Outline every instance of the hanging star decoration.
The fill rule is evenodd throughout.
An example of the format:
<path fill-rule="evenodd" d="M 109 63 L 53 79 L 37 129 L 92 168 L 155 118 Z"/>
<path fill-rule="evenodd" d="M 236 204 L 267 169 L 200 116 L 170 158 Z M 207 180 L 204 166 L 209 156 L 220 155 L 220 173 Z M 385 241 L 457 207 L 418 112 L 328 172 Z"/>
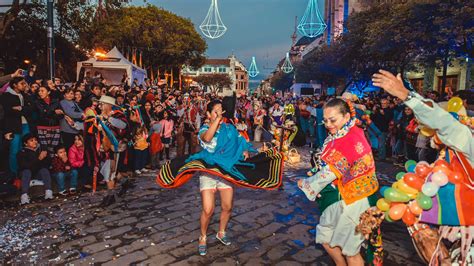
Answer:
<path fill-rule="evenodd" d="M 208 11 L 207 15 L 204 20 L 199 27 L 204 35 L 209 38 L 212 39 L 216 39 L 224 35 L 227 30 L 227 28 L 223 23 L 219 13 L 218 7 L 217 0 L 211 0 L 211 5 Z"/>
<path fill-rule="evenodd" d="M 297 28 L 302 35 L 313 38 L 318 36 L 323 33 L 327 26 L 322 17 L 320 12 L 318 8 L 317 0 L 309 0 L 308 5 L 304 14 Z"/>
<path fill-rule="evenodd" d="M 255 77 L 260 73 L 257 67 L 256 61 L 255 57 L 252 57 L 252 61 L 248 71 L 248 73 L 250 77 Z"/>
<path fill-rule="evenodd" d="M 292 72 L 294 68 L 293 67 L 290 60 L 289 55 L 289 53 L 286 53 L 286 58 L 281 68 L 281 69 L 284 73 L 288 73 L 287 74 Z"/>

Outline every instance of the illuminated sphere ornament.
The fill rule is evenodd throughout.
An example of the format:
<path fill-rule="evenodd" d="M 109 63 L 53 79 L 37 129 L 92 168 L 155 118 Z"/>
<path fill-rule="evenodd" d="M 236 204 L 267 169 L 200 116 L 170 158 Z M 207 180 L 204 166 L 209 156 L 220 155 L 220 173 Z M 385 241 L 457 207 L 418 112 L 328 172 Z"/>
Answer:
<path fill-rule="evenodd" d="M 255 57 L 252 57 L 252 61 L 248 71 L 248 73 L 250 77 L 256 77 L 259 73 L 259 71 L 256 64 L 256 60 Z"/>
<path fill-rule="evenodd" d="M 281 70 L 285 73 L 291 73 L 293 70 L 294 69 L 292 65 L 289 57 L 289 53 L 286 53 L 286 58 L 284 63 L 281 68 Z"/>
<path fill-rule="evenodd" d="M 320 12 L 318 8 L 317 0 L 309 0 L 308 5 L 304 14 L 298 26 L 297 27 L 300 33 L 305 36 L 312 38 L 318 36 L 323 33 L 327 26 L 322 17 Z"/>
<path fill-rule="evenodd" d="M 204 35 L 209 38 L 212 39 L 216 39 L 224 35 L 227 30 L 227 28 L 223 23 L 219 13 L 218 7 L 217 0 L 211 0 L 211 5 L 208 11 L 207 15 L 204 20 L 199 27 Z"/>

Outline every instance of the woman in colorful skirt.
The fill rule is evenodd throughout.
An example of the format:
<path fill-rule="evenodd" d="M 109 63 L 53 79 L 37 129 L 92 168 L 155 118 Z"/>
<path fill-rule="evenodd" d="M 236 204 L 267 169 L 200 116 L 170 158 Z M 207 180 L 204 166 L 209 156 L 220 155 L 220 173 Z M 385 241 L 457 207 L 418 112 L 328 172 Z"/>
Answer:
<path fill-rule="evenodd" d="M 172 188 L 180 186 L 194 176 L 199 177 L 202 200 L 201 225 L 201 235 L 199 239 L 198 251 L 200 255 L 207 255 L 207 231 L 215 206 L 215 191 L 219 191 L 221 198 L 221 213 L 219 227 L 216 237 L 222 244 L 227 245 L 231 244 L 226 232 L 227 224 L 231 215 L 233 195 L 233 189 L 231 184 L 257 189 L 276 189 L 281 185 L 282 163 L 282 155 L 274 150 L 270 150 L 250 158 L 248 153 L 254 151 L 251 144 L 240 135 L 232 121 L 235 105 L 235 97 L 224 98 L 224 104 L 217 100 L 211 101 L 207 106 L 207 121 L 201 128 L 198 135 L 202 151 L 185 158 L 174 159 L 163 166 L 157 178 L 157 182 L 163 187 Z"/>
<path fill-rule="evenodd" d="M 322 213 L 319 223 L 316 228 L 316 243 L 322 244 L 325 249 L 337 265 L 364 265 L 364 261 L 360 253 L 360 248 L 364 239 L 362 235 L 356 233 L 355 229 L 359 222 L 359 216 L 370 207 L 369 199 L 378 190 L 378 183 L 375 173 L 375 166 L 371 148 L 362 129 L 356 126 L 356 121 L 350 111 L 349 105 L 341 99 L 333 99 L 324 105 L 324 122 L 329 134 L 319 152 L 318 157 L 317 169 L 312 170 L 313 175 L 309 178 L 298 180 L 298 186 L 310 200 L 317 202 Z"/>

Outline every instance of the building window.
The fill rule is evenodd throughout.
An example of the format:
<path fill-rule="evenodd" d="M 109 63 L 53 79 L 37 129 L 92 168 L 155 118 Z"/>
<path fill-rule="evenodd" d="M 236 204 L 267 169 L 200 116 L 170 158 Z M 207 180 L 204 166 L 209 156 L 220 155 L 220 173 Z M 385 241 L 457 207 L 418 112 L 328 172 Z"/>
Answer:
<path fill-rule="evenodd" d="M 442 89 L 442 80 L 443 80 L 442 76 L 438 76 L 438 91 L 439 93 L 447 93 L 445 94 L 453 93 L 458 90 L 458 75 L 447 75 L 446 78 L 446 84 L 445 91 L 443 92 Z"/>
<path fill-rule="evenodd" d="M 226 71 L 226 67 L 219 67 L 218 72 L 221 73 L 225 73 Z"/>
<path fill-rule="evenodd" d="M 204 67 L 204 72 L 208 72 L 206 73 L 212 72 L 212 67 Z"/>
<path fill-rule="evenodd" d="M 415 79 L 410 79 L 410 82 L 413 87 L 418 93 L 422 93 L 423 89 L 424 82 L 424 78 L 417 78 Z"/>
<path fill-rule="evenodd" d="M 239 75 L 236 75 L 236 79 L 238 80 L 239 79 Z"/>

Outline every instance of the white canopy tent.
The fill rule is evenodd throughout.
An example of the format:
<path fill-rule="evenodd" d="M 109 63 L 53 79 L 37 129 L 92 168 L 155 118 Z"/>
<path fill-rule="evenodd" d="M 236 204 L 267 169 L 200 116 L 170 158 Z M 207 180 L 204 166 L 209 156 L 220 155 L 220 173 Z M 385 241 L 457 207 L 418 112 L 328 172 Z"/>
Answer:
<path fill-rule="evenodd" d="M 115 47 L 107 53 L 104 57 L 93 58 L 89 58 L 88 60 L 77 63 L 77 78 L 79 81 L 82 70 L 82 75 L 90 71 L 92 76 L 97 72 L 101 73 L 106 80 L 108 85 L 120 85 L 124 74 L 126 74 L 129 78 L 128 83 L 130 86 L 134 79 L 138 79 L 138 84 L 142 84 L 144 80 L 147 76 L 147 72 L 143 69 L 133 64 L 124 57 L 116 47 Z"/>

